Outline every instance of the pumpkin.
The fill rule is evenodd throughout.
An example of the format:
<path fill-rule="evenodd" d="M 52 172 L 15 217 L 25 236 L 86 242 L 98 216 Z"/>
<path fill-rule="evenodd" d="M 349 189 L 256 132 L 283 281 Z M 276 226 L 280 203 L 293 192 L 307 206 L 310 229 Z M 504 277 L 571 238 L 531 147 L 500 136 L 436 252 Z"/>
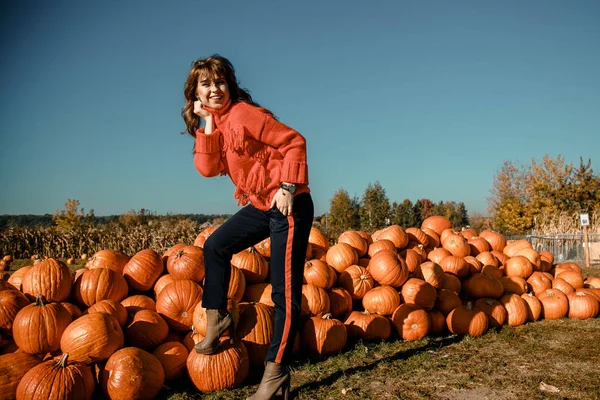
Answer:
<path fill-rule="evenodd" d="M 439 264 L 441 260 L 448 256 L 452 255 L 448 250 L 442 247 L 441 247 L 431 250 L 427 255 L 427 259 L 431 261 L 435 262 Z"/>
<path fill-rule="evenodd" d="M 531 291 L 533 291 L 536 296 L 548 289 L 552 287 L 552 281 L 546 277 L 543 273 L 537 271 L 533 272 L 529 278 L 527 278 L 527 282 Z"/>
<path fill-rule="evenodd" d="M 394 287 L 399 287 L 403 285 L 408 278 L 408 268 L 405 261 L 401 258 L 390 252 L 386 251 L 381 251 L 374 255 L 369 262 L 367 269 L 373 279 L 381 285 L 388 285 Z"/>
<path fill-rule="evenodd" d="M 59 302 L 69 313 L 71 315 L 71 319 L 74 320 L 78 318 L 82 315 L 82 313 L 81 309 L 77 306 L 71 303 L 67 302 Z"/>
<path fill-rule="evenodd" d="M 400 295 L 397 290 L 389 286 L 382 286 L 374 287 L 365 294 L 362 300 L 363 308 L 371 314 L 377 314 L 385 316 L 391 315 L 400 303 Z"/>
<path fill-rule="evenodd" d="M 39 357 L 23 352 L 0 355 L 0 398 L 4 400 L 12 400 L 16 399 L 16 393 L 18 385 L 24 375 L 34 367 L 40 364 L 42 361 Z"/>
<path fill-rule="evenodd" d="M 584 287 L 587 288 L 593 288 L 600 289 L 600 277 L 590 276 L 589 276 L 585 279 L 584 283 Z"/>
<path fill-rule="evenodd" d="M 334 318 L 342 317 L 346 315 L 352 311 L 353 301 L 351 296 L 349 292 L 345 289 L 338 287 L 332 287 L 327 293 L 329 298 L 330 304 L 330 312 Z"/>
<path fill-rule="evenodd" d="M 354 231 L 344 231 L 338 238 L 338 243 L 345 243 L 351 246 L 356 252 L 359 258 L 367 254 L 368 246 L 367 240 L 364 239 L 358 232 Z"/>
<path fill-rule="evenodd" d="M 126 308 L 121 304 L 112 299 L 107 299 L 96 303 L 87 310 L 87 313 L 92 313 L 99 312 L 111 315 L 116 318 L 120 326 L 124 327 L 127 322 L 128 314 Z"/>
<path fill-rule="evenodd" d="M 480 254 L 481 253 L 488 252 L 492 250 L 490 245 L 489 244 L 484 238 L 478 237 L 467 238 L 467 242 L 470 248 L 470 254 L 474 256 L 476 256 Z"/>
<path fill-rule="evenodd" d="M 61 337 L 63 333 L 72 320 L 70 314 L 63 306 L 58 303 L 48 303 L 43 295 L 38 295 L 35 303 L 27 305 L 20 310 L 14 318 L 12 330 L 15 342 L 20 349 L 25 352 L 31 354 L 43 354 L 59 350 Z"/>
<path fill-rule="evenodd" d="M 304 283 L 314 285 L 322 288 L 326 290 L 330 288 L 333 281 L 331 278 L 331 274 L 336 272 L 325 262 L 320 260 L 312 259 L 314 260 L 307 261 L 304 265 Z"/>
<path fill-rule="evenodd" d="M 90 270 L 98 268 L 107 268 L 116 272 L 122 274 L 125 266 L 129 261 L 131 257 L 124 253 L 116 250 L 106 250 L 101 250 L 93 254 L 91 258 L 86 262 L 85 267 Z"/>
<path fill-rule="evenodd" d="M 193 321 L 193 329 L 202 336 L 206 336 L 207 318 L 206 313 L 206 309 L 202 305 L 201 300 L 196 306 L 194 310 L 192 315 Z M 239 314 L 238 303 L 231 299 L 228 299 L 227 304 L 227 308 L 228 312 L 232 315 L 233 321 L 233 326 L 235 327 L 239 320 Z M 231 338 L 232 331 L 228 329 L 224 334 L 227 337 Z"/>
<path fill-rule="evenodd" d="M 468 297 L 476 299 L 479 298 L 499 298 L 504 294 L 504 289 L 500 280 L 490 275 L 485 275 L 480 273 L 476 273 L 469 277 L 467 280 L 463 281 L 462 290 Z"/>
<path fill-rule="evenodd" d="M 237 324 L 235 334 L 238 340 L 242 341 L 248 353 L 250 361 L 250 366 L 259 369 L 263 367 L 274 331 L 274 311 L 273 307 L 258 303 L 239 303 L 239 323 Z"/>
<path fill-rule="evenodd" d="M 171 329 L 181 332 L 185 332 L 189 330 L 193 322 L 192 318 L 194 309 L 198 303 L 202 300 L 203 290 L 197 283 L 191 280 L 177 280 L 165 286 L 156 299 L 156 310 L 161 317 L 165 320 Z"/>
<path fill-rule="evenodd" d="M 32 267 L 33 266 L 25 266 L 20 268 L 16 271 L 11 274 L 7 281 L 12 285 L 18 290 L 22 290 L 22 282 L 25 275 Z"/>
<path fill-rule="evenodd" d="M 100 301 L 108 299 L 112 299 L 119 302 L 127 297 L 129 288 L 126 280 L 121 274 L 113 270 L 106 268 L 97 268 L 86 271 L 76 279 L 73 288 L 73 295 L 76 302 L 83 307 L 89 307 Z"/>
<path fill-rule="evenodd" d="M 233 255 L 231 262 L 231 264 L 239 268 L 242 272 L 245 278 L 247 284 L 259 283 L 264 282 L 268 275 L 269 271 L 269 265 L 265 258 L 252 247 L 250 247 Z"/>
<path fill-rule="evenodd" d="M 409 238 L 406 232 L 398 225 L 390 225 L 382 230 L 377 237 L 377 240 L 386 239 L 392 241 L 397 249 L 401 249 L 405 248 L 408 244 Z"/>
<path fill-rule="evenodd" d="M 439 235 L 446 229 L 451 229 L 452 225 L 451 221 L 446 217 L 442 216 L 431 216 L 422 221 L 421 228 L 422 230 L 427 229 L 431 229 Z"/>
<path fill-rule="evenodd" d="M 406 341 L 414 341 L 424 338 L 429 333 L 430 327 L 429 317 L 426 311 L 418 305 L 405 303 L 398 306 L 392 315 L 391 321 L 399 335 Z"/>
<path fill-rule="evenodd" d="M 158 360 L 161 364 L 164 372 L 164 379 L 170 381 L 182 377 L 186 371 L 186 363 L 189 353 L 189 351 L 184 344 L 174 341 L 167 341 L 156 348 L 152 353 Z"/>
<path fill-rule="evenodd" d="M 352 246 L 346 243 L 338 243 L 328 248 L 326 256 L 326 263 L 335 269 L 339 273 L 343 272 L 347 268 L 351 265 L 356 265 L 358 261 L 358 255 Z"/>
<path fill-rule="evenodd" d="M 346 326 L 341 321 L 331 318 L 331 314 L 327 313 L 322 316 L 315 316 L 306 320 L 302 326 L 301 335 L 302 346 L 310 353 L 322 355 L 332 355 L 341 352 L 345 346 L 347 341 L 347 333 Z"/>
<path fill-rule="evenodd" d="M 193 383 L 197 389 L 203 392 L 209 392 L 223 390 L 239 386 L 245 380 L 248 375 L 250 366 L 248 353 L 242 341 L 234 345 L 227 340 L 221 337 L 219 348 L 217 352 L 211 355 L 206 355 L 200 354 L 195 351 L 190 351 L 188 358 L 186 362 L 188 374 Z"/>
<path fill-rule="evenodd" d="M 141 310 L 147 310 L 156 311 L 156 305 L 155 301 L 151 298 L 145 295 L 133 295 L 124 299 L 121 303 L 125 308 L 127 312 L 129 317 L 131 317 L 137 312 Z"/>
<path fill-rule="evenodd" d="M 564 280 L 568 283 L 575 289 L 584 288 L 584 280 L 581 272 L 564 270 L 565 271 L 558 272 L 555 276 L 555 278 Z"/>
<path fill-rule="evenodd" d="M 132 319 L 130 319 L 124 329 L 125 343 L 130 346 L 134 346 L 145 349 L 153 348 L 164 342 L 169 332 L 169 326 L 161 316 L 157 312 L 148 310 L 140 310 L 133 315 Z"/>
<path fill-rule="evenodd" d="M 267 259 L 270 259 L 271 255 L 271 244 L 270 237 L 267 237 L 258 243 L 254 246 L 255 250 Z M 311 249 L 307 249 L 307 251 L 310 250 L 312 254 L 312 244 L 311 246 L 309 242 L 309 247 L 311 247 Z"/>
<path fill-rule="evenodd" d="M 168 257 L 166 265 L 169 275 L 175 280 L 190 280 L 200 284 L 205 277 L 204 256 L 204 252 L 202 248 L 195 246 L 185 246 Z"/>
<path fill-rule="evenodd" d="M 154 290 L 155 298 L 157 297 L 160 292 L 165 286 L 174 281 L 174 280 L 170 274 L 165 274 L 160 277 L 156 282 L 154 286 Z"/>
<path fill-rule="evenodd" d="M 22 293 L 16 290 L 0 290 L 0 334 L 6 338 L 12 337 L 12 329 L 14 320 L 19 311 L 30 304 L 29 299 Z"/>
<path fill-rule="evenodd" d="M 442 288 L 444 279 L 446 275 L 444 271 L 441 266 L 431 261 L 428 261 L 421 264 L 414 272 L 414 276 L 425 281 L 430 284 L 437 289 Z"/>
<path fill-rule="evenodd" d="M 483 335 L 488 329 L 489 323 L 487 315 L 482 311 L 473 307 L 472 302 L 468 302 L 465 306 L 460 306 L 451 311 L 446 318 L 446 323 L 450 332 L 459 335 L 468 335 L 474 337 Z"/>
<path fill-rule="evenodd" d="M 499 278 L 499 279 L 502 284 L 504 288 L 504 293 L 511 293 L 519 295 L 526 294 L 529 290 L 529 286 L 527 282 L 523 278 L 517 277 L 507 277 L 503 276 Z"/>
<path fill-rule="evenodd" d="M 500 265 L 499 261 L 498 260 L 493 254 L 491 251 L 484 251 L 486 252 L 481 252 L 474 257 L 484 266 L 487 265 L 491 265 L 495 267 L 499 267 Z"/>
<path fill-rule="evenodd" d="M 243 298 L 247 283 L 245 276 L 241 269 L 233 265 L 232 264 L 231 269 L 229 286 L 227 296 L 228 299 L 233 299 L 238 304 Z"/>
<path fill-rule="evenodd" d="M 446 323 L 444 314 L 439 311 L 434 309 L 428 312 L 430 322 L 430 326 L 429 333 L 432 334 L 440 334 L 444 332 L 446 328 Z"/>
<path fill-rule="evenodd" d="M 449 290 L 457 294 L 459 294 L 460 293 L 462 288 L 462 284 L 459 278 L 454 275 L 450 274 L 446 274 L 442 288 L 443 289 Z"/>
<path fill-rule="evenodd" d="M 527 304 L 527 321 L 533 322 L 539 320 L 541 316 L 542 310 L 541 302 L 539 300 L 534 294 L 530 293 L 525 293 L 521 295 Z"/>
<path fill-rule="evenodd" d="M 525 256 L 516 255 L 509 258 L 504 265 L 505 276 L 515 276 L 520 277 L 526 279 L 534 273 L 533 266 L 531 263 Z"/>
<path fill-rule="evenodd" d="M 194 326 L 192 326 L 192 330 L 186 334 L 182 342 L 185 346 L 188 351 L 189 352 L 190 352 L 194 349 L 195 345 L 202 341 L 205 337 L 205 336 L 197 332 Z"/>
<path fill-rule="evenodd" d="M 164 271 L 164 267 L 161 256 L 155 251 L 150 249 L 145 249 L 136 253 L 127 263 L 123 269 L 123 274 L 130 288 L 140 291 L 149 291 Z"/>
<path fill-rule="evenodd" d="M 219 228 L 220 224 L 216 224 L 218 225 L 211 226 L 204 229 L 199 233 L 194 241 L 193 245 L 199 247 L 203 248 L 205 242 L 209 236 L 213 233 Z"/>
<path fill-rule="evenodd" d="M 497 279 L 504 277 L 503 271 L 498 268 L 491 265 L 485 265 L 487 266 L 483 266 L 479 272 L 484 275 L 488 275 L 493 277 Z M 511 278 L 513 277 L 508 277 Z"/>
<path fill-rule="evenodd" d="M 427 234 L 422 230 L 419 228 L 414 227 L 410 227 L 406 229 L 405 230 L 405 231 L 409 238 L 409 242 L 414 242 L 422 244 L 423 247 L 428 247 L 429 245 L 429 238 Z"/>
<path fill-rule="evenodd" d="M 348 291 L 352 297 L 353 300 L 361 300 L 367 292 L 373 288 L 374 282 L 370 272 L 366 268 L 356 265 L 352 265 L 345 269 L 340 275 L 338 279 L 338 285 Z"/>
<path fill-rule="evenodd" d="M 163 261 L 163 265 L 165 269 L 167 268 L 167 264 L 168 258 L 172 255 L 173 255 L 178 251 L 186 247 L 187 245 L 183 243 L 179 243 L 177 244 L 176 244 L 164 251 L 161 257 L 162 261 Z"/>
<path fill-rule="evenodd" d="M 559 319 L 567 316 L 569 309 L 569 302 L 567 297 L 564 293 L 557 289 L 548 289 L 536 295 L 542 304 L 542 315 L 544 319 Z"/>
<path fill-rule="evenodd" d="M 43 295 L 49 302 L 58 302 L 67 300 L 71 293 L 73 279 L 70 270 L 63 262 L 52 258 L 49 258 L 34 265 L 23 278 L 22 285 L 22 292 L 29 295 L 33 298 L 39 294 Z"/>
<path fill-rule="evenodd" d="M 468 240 L 474 237 L 478 237 L 478 233 L 476 229 L 469 226 L 465 227 L 462 227 L 459 233 Z"/>
<path fill-rule="evenodd" d="M 505 237 L 501 234 L 490 230 L 485 230 L 480 232 L 479 236 L 487 241 L 492 249 L 498 251 L 502 251 L 506 245 L 506 241 Z"/>
<path fill-rule="evenodd" d="M 529 307 L 527 302 L 520 296 L 516 294 L 506 294 L 499 299 L 500 303 L 505 307 L 508 316 L 507 323 L 510 326 L 518 326 L 524 324 L 528 319 L 528 313 Z"/>
<path fill-rule="evenodd" d="M 153 354 L 136 347 L 127 347 L 117 351 L 110 356 L 101 373 L 101 385 L 104 393 L 108 398 L 116 400 L 143 399 L 152 399 L 156 398 L 161 389 L 165 379 L 165 375 L 162 364 Z"/>
<path fill-rule="evenodd" d="M 106 361 L 114 352 L 123 347 L 124 343 L 124 335 L 117 319 L 110 315 L 98 312 L 84 315 L 71 323 L 64 331 L 60 341 L 60 348 L 63 353 L 69 353 L 69 357 L 74 361 L 80 361 L 85 363 L 100 362 Z"/>
<path fill-rule="evenodd" d="M 46 400 L 79 399 L 92 399 L 95 387 L 95 380 L 91 368 L 80 362 L 76 361 L 68 361 L 69 356 L 66 352 L 58 359 L 52 359 L 35 366 L 24 375 L 18 386 L 16 395 L 17 399 Z"/>
<path fill-rule="evenodd" d="M 495 250 L 492 250 L 491 252 L 494 257 L 498 260 L 499 267 L 503 267 L 510 257 L 503 253 L 503 252 Z"/>
<path fill-rule="evenodd" d="M 437 291 L 437 295 L 435 303 L 435 309 L 439 310 L 446 317 L 451 311 L 457 307 L 462 306 L 462 301 L 459 296 L 455 293 L 449 290 L 443 289 Z"/>
<path fill-rule="evenodd" d="M 532 265 L 533 269 L 536 271 L 540 271 L 541 269 L 541 260 L 540 256 L 538 252 L 532 248 L 525 248 L 517 251 L 515 255 L 518 256 L 522 256 L 528 259 Z"/>
<path fill-rule="evenodd" d="M 568 317 L 572 319 L 579 319 L 581 320 L 591 318 L 595 318 L 598 314 L 600 310 L 600 302 L 594 297 L 584 292 L 573 292 L 567 296 L 569 305 Z"/>
<path fill-rule="evenodd" d="M 449 251 L 453 255 L 460 257 L 465 257 L 470 255 L 470 249 L 469 245 L 462 235 L 458 234 L 451 233 L 442 240 L 442 247 Z"/>
<path fill-rule="evenodd" d="M 507 243 L 507 244 L 502 251 L 509 257 L 513 257 L 516 256 L 519 251 L 523 249 L 531 249 L 532 247 L 528 240 L 524 239 L 518 239 L 520 240 L 516 240 L 508 242 Z"/>
<path fill-rule="evenodd" d="M 380 251 L 385 250 L 392 251 L 390 252 L 396 253 L 397 249 L 392 241 L 387 239 L 383 239 L 372 242 L 368 249 L 368 256 L 372 258 L 372 257 Z"/>
<path fill-rule="evenodd" d="M 247 286 L 243 297 L 244 301 L 248 302 L 261 303 L 270 306 L 274 307 L 274 303 L 272 299 L 272 285 L 269 283 L 260 283 Z"/>
<path fill-rule="evenodd" d="M 325 235 L 317 228 L 313 226 L 311 228 L 308 241 L 314 249 L 318 249 L 325 252 L 329 249 L 329 242 Z"/>
<path fill-rule="evenodd" d="M 454 275 L 460 278 L 464 278 L 469 275 L 470 270 L 469 265 L 466 260 L 462 257 L 454 256 L 455 255 L 450 255 L 443 258 L 437 263 L 442 269 L 445 273 Z"/>
<path fill-rule="evenodd" d="M 344 325 L 346 326 L 347 336 L 354 339 L 361 339 L 366 342 L 371 341 L 387 340 L 391 334 L 391 324 L 389 319 L 377 314 L 373 314 L 368 311 L 361 312 L 359 311 L 352 311 L 344 321 Z"/>
<path fill-rule="evenodd" d="M 483 298 L 475 300 L 474 307 L 485 312 L 488 318 L 489 328 L 497 328 L 503 326 L 506 322 L 508 317 L 508 313 L 504 307 L 499 301 L 495 299 L 490 299 Z"/>
<path fill-rule="evenodd" d="M 301 316 L 306 317 L 320 315 L 329 312 L 330 308 L 329 296 L 324 289 L 313 285 L 302 285 Z"/>
<path fill-rule="evenodd" d="M 436 289 L 430 284 L 420 279 L 414 278 L 410 278 L 402 287 L 401 293 L 404 303 L 415 304 L 426 310 L 430 310 L 434 307 L 437 296 Z"/>
<path fill-rule="evenodd" d="M 412 249 L 406 249 L 402 251 L 402 256 L 406 264 L 409 273 L 413 273 L 424 260 L 422 259 L 420 254 L 416 251 Z"/>

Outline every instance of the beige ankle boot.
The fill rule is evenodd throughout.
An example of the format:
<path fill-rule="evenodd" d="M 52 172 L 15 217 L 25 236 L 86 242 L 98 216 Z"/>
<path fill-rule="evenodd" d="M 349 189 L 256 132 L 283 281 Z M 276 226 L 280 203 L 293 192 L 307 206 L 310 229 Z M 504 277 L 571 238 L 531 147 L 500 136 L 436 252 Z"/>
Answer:
<path fill-rule="evenodd" d="M 194 349 L 201 354 L 212 354 L 216 352 L 218 348 L 220 336 L 233 325 L 233 320 L 231 314 L 226 311 L 223 311 L 215 309 L 207 309 L 206 312 L 207 321 L 206 334 L 205 338 L 194 346 Z M 232 337 L 235 335 L 231 332 Z"/>
<path fill-rule="evenodd" d="M 291 378 L 289 370 L 286 366 L 279 363 L 267 362 L 263 376 L 259 387 L 256 393 L 247 400 L 268 400 L 273 398 L 280 388 L 282 389 L 284 399 L 288 400 L 290 395 L 290 384 Z"/>

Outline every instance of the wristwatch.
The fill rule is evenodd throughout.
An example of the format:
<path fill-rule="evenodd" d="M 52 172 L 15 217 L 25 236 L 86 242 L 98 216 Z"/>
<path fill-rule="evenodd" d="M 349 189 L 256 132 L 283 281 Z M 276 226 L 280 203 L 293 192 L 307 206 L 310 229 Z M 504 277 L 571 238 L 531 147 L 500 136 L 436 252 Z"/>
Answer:
<path fill-rule="evenodd" d="M 282 182 L 281 184 L 280 182 L 280 188 L 287 191 L 291 194 L 293 195 L 295 192 L 296 187 L 295 184 L 292 183 L 290 184 Z"/>

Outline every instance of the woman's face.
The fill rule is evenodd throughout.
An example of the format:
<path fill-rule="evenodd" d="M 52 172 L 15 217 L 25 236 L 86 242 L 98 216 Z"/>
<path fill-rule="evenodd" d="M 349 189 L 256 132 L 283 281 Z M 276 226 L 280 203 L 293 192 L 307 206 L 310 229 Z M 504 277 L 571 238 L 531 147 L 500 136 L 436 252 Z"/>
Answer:
<path fill-rule="evenodd" d="M 228 86 L 224 78 L 215 77 L 215 78 L 205 76 L 201 76 L 198 82 L 197 89 L 197 99 L 201 101 L 202 104 L 211 108 L 218 109 L 224 106 L 229 101 L 230 97 Z"/>

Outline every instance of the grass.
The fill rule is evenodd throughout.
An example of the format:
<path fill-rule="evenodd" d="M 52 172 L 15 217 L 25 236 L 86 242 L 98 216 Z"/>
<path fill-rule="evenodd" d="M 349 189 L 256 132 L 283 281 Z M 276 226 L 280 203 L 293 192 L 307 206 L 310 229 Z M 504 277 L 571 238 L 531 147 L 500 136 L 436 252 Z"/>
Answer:
<path fill-rule="evenodd" d="M 475 338 L 450 335 L 430 337 L 414 342 L 406 342 L 396 337 L 384 343 L 350 343 L 344 352 L 332 357 L 299 357 L 293 364 L 292 392 L 297 399 L 554 399 L 600 399 L 600 318 L 582 321 L 565 319 L 551 321 L 545 320 L 514 327 L 505 326 L 500 329 L 488 331 L 485 335 Z M 213 393 L 200 393 L 186 377 L 174 382 L 166 382 L 158 398 L 172 400 L 209 399 L 244 399 L 255 392 L 262 371 L 254 371 L 242 387 Z M 600 264 L 590 269 L 583 268 L 584 276 L 600 276 Z M 72 269 L 80 268 L 85 263 L 79 259 Z M 11 270 L 17 269 L 21 260 L 17 260 L 11 266 Z"/>

